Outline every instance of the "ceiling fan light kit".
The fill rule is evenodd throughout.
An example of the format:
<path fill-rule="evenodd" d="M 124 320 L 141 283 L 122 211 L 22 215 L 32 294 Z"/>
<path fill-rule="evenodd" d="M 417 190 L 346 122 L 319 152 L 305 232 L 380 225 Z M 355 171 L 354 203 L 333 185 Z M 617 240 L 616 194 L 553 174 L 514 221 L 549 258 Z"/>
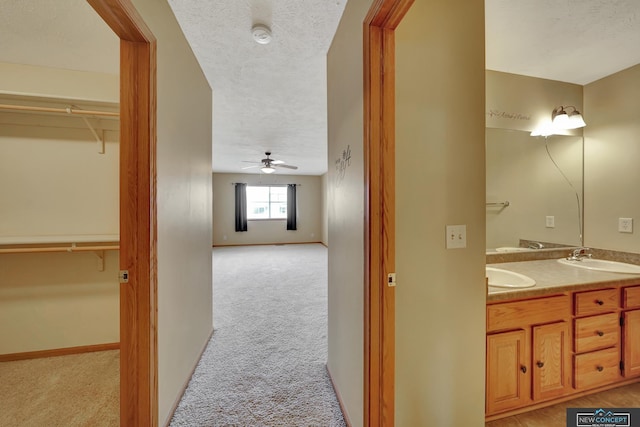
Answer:
<path fill-rule="evenodd" d="M 299 167 L 291 165 L 287 165 L 284 161 L 270 158 L 271 152 L 265 152 L 266 157 L 259 162 L 249 161 L 243 161 L 250 163 L 257 163 L 256 165 L 244 167 L 242 169 L 260 168 L 261 172 L 268 174 L 271 174 L 275 172 L 277 168 L 284 168 L 296 170 Z"/>

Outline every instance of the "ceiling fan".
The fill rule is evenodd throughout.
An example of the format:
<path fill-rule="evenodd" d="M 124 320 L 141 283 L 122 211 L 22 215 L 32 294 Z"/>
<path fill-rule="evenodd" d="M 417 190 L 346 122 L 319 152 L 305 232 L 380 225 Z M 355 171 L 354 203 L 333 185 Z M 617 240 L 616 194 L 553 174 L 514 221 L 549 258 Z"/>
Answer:
<path fill-rule="evenodd" d="M 248 163 L 258 163 L 255 165 L 244 167 L 241 169 L 247 169 L 260 167 L 262 172 L 269 174 L 275 172 L 276 168 L 298 169 L 298 166 L 289 165 L 285 164 L 285 162 L 281 160 L 270 159 L 271 152 L 265 152 L 266 158 L 262 159 L 258 162 L 252 161 L 242 161 Z"/>

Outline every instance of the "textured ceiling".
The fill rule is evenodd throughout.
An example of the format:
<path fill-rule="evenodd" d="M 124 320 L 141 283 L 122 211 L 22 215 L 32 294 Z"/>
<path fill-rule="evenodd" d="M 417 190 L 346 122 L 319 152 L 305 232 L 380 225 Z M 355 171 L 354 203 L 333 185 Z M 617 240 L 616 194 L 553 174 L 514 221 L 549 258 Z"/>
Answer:
<path fill-rule="evenodd" d="M 213 154 L 213 169 L 217 172 L 241 172 L 240 168 L 247 165 L 240 162 L 263 159 L 265 151 L 271 151 L 274 158 L 299 167 L 298 171 L 278 169 L 278 174 L 291 173 L 318 175 L 327 171 L 326 55 L 344 8 L 345 0 L 259 0 L 251 1 L 168 0 L 214 91 Z M 270 26 L 273 38 L 270 44 L 261 45 L 252 40 L 251 27 L 257 23 Z"/>
<path fill-rule="evenodd" d="M 486 0 L 486 69 L 574 83 L 583 85 L 634 65 L 640 63 L 640 0 Z"/>
<path fill-rule="evenodd" d="M 268 150 L 273 153 L 272 157 L 300 167 L 298 171 L 279 169 L 277 173 L 322 174 L 327 168 L 326 89 L 326 54 L 347 0 L 168 0 L 214 91 L 214 171 L 242 172 L 243 160 L 260 160 Z M 585 84 L 640 62 L 640 0 L 486 0 L 486 64 L 489 69 L 581 84 Z M 118 72 L 118 40 L 84 0 L 0 0 L 0 62 L 20 63 L 70 69 L 114 73 Z M 259 45 L 252 40 L 250 29 L 257 22 L 272 27 L 273 39 L 269 45 Z"/>

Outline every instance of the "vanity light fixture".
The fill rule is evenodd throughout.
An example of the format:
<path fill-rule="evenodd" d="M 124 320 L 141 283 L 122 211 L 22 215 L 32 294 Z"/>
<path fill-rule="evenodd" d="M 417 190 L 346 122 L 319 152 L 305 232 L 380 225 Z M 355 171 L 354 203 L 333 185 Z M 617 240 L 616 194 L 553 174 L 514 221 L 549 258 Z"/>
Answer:
<path fill-rule="evenodd" d="M 574 129 L 581 128 L 587 126 L 580 112 L 576 108 L 575 106 L 559 106 L 553 110 L 551 115 L 552 119 L 552 123 L 555 128 L 562 129 Z"/>
<path fill-rule="evenodd" d="M 275 172 L 275 168 L 268 166 L 264 166 L 266 167 L 261 168 L 261 171 L 267 174 L 271 174 L 271 173 Z"/>

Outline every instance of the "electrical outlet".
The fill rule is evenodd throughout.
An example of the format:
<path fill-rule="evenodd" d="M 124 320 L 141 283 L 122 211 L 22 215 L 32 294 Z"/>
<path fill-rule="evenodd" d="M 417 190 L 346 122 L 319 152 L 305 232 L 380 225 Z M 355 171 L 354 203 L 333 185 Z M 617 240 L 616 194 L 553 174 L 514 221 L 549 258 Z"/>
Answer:
<path fill-rule="evenodd" d="M 461 248 L 466 248 L 466 225 L 446 225 L 446 249 Z"/>
<path fill-rule="evenodd" d="M 622 233 L 632 233 L 633 231 L 633 218 L 619 218 L 618 231 Z"/>
<path fill-rule="evenodd" d="M 555 217 L 553 216 L 546 216 L 546 228 L 555 228 Z"/>

